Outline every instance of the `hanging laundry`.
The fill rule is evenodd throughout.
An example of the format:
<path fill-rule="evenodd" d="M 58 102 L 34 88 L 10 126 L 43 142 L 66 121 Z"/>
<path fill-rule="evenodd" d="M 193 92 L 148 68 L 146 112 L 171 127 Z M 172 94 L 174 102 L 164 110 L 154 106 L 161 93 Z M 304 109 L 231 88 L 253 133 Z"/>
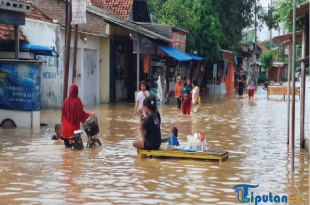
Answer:
<path fill-rule="evenodd" d="M 220 68 L 222 72 L 222 76 L 225 76 L 224 69 L 224 60 L 220 60 L 219 65 L 220 63 Z"/>
<path fill-rule="evenodd" d="M 226 61 L 224 61 L 223 71 L 223 75 L 226 76 L 227 76 L 227 72 L 228 62 Z"/>
<path fill-rule="evenodd" d="M 217 64 L 214 64 L 213 67 L 213 77 L 216 77 L 217 75 Z"/>
<path fill-rule="evenodd" d="M 217 64 L 214 64 L 213 67 L 213 84 L 216 84 L 217 72 Z"/>

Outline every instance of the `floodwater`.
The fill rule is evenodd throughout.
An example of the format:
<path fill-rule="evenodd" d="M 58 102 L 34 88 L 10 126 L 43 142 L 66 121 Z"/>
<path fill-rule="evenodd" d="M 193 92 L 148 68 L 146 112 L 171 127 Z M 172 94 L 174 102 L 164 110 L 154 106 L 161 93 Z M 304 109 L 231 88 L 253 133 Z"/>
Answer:
<path fill-rule="evenodd" d="M 286 146 L 286 103 L 281 96 L 272 96 L 270 100 L 266 100 L 266 92 L 260 88 L 253 102 L 248 102 L 246 94 L 242 100 L 232 94 L 203 96 L 202 101 L 201 112 L 197 115 L 183 116 L 174 104 L 159 106 L 162 117 L 162 136 L 167 136 L 174 125 L 179 129 L 179 141 L 186 144 L 186 136 L 198 132 L 204 133 L 207 139 L 207 149 L 229 151 L 229 158 L 219 166 L 218 161 L 192 160 L 161 158 L 148 158 L 138 162 L 135 151 L 132 146 L 132 142 L 138 135 L 138 119 L 133 117 L 134 104 L 101 105 L 94 107 L 84 107 L 88 111 L 96 111 L 100 125 L 100 138 L 103 143 L 102 147 L 73 152 L 65 149 L 60 141 L 51 141 L 50 136 L 53 132 L 53 125 L 60 122 L 60 111 L 50 110 L 41 112 L 41 123 L 48 123 L 48 128 L 44 127 L 40 129 L 0 129 L 0 204 L 135 204 L 214 204 L 221 205 L 240 204 L 233 189 L 234 185 L 243 184 L 260 185 L 255 189 L 249 189 L 250 193 L 254 191 L 254 196 L 266 194 L 270 192 L 274 195 L 293 195 L 301 199 L 297 204 L 309 205 L 309 164 L 307 153 L 299 148 L 299 99 L 296 100 L 296 132 L 295 171 L 291 172 L 291 155 L 290 146 Z M 308 102 L 307 106 L 306 131 L 305 137 L 309 137 Z M 273 204 L 269 202 L 260 204 Z"/>

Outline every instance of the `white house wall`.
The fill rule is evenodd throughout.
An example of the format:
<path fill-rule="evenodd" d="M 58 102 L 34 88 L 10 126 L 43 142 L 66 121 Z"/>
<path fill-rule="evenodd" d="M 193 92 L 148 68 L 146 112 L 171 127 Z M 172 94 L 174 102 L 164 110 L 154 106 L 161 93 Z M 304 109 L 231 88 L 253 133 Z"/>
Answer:
<path fill-rule="evenodd" d="M 30 19 L 26 19 L 26 23 L 25 26 L 20 26 L 20 28 L 30 44 L 52 47 L 54 47 L 60 57 L 40 56 L 36 56 L 37 59 L 41 59 L 46 61 L 46 63 L 42 64 L 41 69 L 42 103 L 42 109 L 53 109 L 60 108 L 62 104 L 62 97 L 61 93 L 62 83 L 61 77 L 62 79 L 63 57 L 63 48 L 61 40 L 60 31 L 60 25 L 58 24 L 49 23 Z"/>
<path fill-rule="evenodd" d="M 78 38 L 77 64 L 76 76 L 77 74 L 76 82 L 79 88 L 79 95 L 84 105 L 90 105 L 99 104 L 99 55 L 100 41 L 100 37 L 97 37 L 78 33 Z M 72 83 L 73 63 L 73 58 L 74 36 L 74 32 L 72 32 L 71 37 L 70 62 L 69 71 L 68 92 L 69 94 L 69 89 Z M 64 47 L 65 37 L 65 33 L 63 29 L 61 35 L 61 41 Z M 86 42 L 83 40 L 86 35 L 86 39 L 87 38 Z"/>

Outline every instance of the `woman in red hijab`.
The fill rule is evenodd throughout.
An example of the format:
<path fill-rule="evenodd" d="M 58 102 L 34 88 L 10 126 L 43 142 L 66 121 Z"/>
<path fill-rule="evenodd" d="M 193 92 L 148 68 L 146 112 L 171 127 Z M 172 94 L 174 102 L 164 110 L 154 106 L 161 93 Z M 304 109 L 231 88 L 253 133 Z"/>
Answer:
<path fill-rule="evenodd" d="M 67 148 L 70 148 L 71 146 L 69 143 L 68 138 L 74 136 L 74 131 L 79 130 L 80 128 L 80 123 L 84 123 L 88 118 L 90 114 L 84 111 L 82 103 L 79 97 L 78 96 L 78 87 L 76 84 L 72 84 L 70 88 L 69 97 L 63 102 L 62 109 L 62 135 L 64 143 Z M 90 115 L 94 116 L 94 112 Z"/>

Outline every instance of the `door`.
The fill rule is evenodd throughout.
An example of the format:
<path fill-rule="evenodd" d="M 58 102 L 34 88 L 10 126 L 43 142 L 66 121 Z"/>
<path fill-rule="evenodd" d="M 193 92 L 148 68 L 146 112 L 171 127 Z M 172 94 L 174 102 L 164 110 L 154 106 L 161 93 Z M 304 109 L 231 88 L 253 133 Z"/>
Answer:
<path fill-rule="evenodd" d="M 83 103 L 86 105 L 92 105 L 97 104 L 99 100 L 98 97 L 98 76 L 99 72 L 97 64 L 98 62 L 97 58 L 98 54 L 98 50 L 85 49 L 84 52 L 84 99 Z"/>
<path fill-rule="evenodd" d="M 135 91 L 132 86 L 134 82 L 134 76 L 133 60 L 132 62 L 133 56 L 133 41 L 130 39 L 128 40 L 127 51 L 128 58 L 127 63 L 127 102 L 134 102 L 135 98 Z"/>

